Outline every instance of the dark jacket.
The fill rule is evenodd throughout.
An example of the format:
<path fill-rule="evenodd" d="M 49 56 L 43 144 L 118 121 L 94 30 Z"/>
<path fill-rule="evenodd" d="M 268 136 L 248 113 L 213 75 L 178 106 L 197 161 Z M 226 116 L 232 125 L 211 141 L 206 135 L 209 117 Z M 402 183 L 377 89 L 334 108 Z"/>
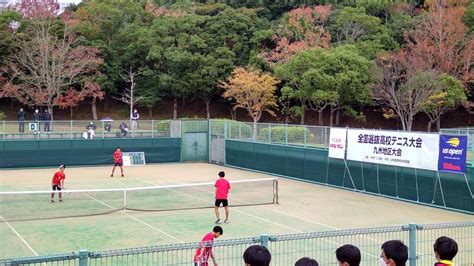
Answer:
<path fill-rule="evenodd" d="M 43 120 L 46 121 L 51 121 L 51 114 L 49 112 L 45 112 L 43 115 Z"/>
<path fill-rule="evenodd" d="M 34 112 L 33 115 L 33 120 L 37 121 L 41 120 L 41 114 L 39 111 L 38 113 Z"/>
<path fill-rule="evenodd" d="M 26 113 L 23 111 L 21 111 L 19 112 L 17 117 L 19 121 L 25 121 L 26 119 Z"/>
<path fill-rule="evenodd" d="M 128 129 L 127 124 L 123 122 L 119 125 L 119 129 L 123 132 L 123 131 L 127 131 Z"/>
<path fill-rule="evenodd" d="M 106 132 L 110 132 L 111 130 L 111 126 L 108 122 L 106 125 L 105 123 L 104 129 Z"/>
<path fill-rule="evenodd" d="M 96 130 L 97 126 L 94 124 L 88 124 L 86 127 L 87 130 L 92 130 L 90 129 L 95 130 Z"/>

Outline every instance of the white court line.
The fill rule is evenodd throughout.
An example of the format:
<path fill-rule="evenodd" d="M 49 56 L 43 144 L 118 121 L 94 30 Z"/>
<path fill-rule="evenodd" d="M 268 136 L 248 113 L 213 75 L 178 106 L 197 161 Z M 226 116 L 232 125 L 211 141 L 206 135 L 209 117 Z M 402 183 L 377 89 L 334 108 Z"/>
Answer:
<path fill-rule="evenodd" d="M 133 216 L 126 213 L 122 213 L 126 216 L 132 219 L 141 223 L 146 226 L 163 234 L 173 239 L 174 239 L 180 243 L 184 243 L 185 242 L 163 231 L 158 228 L 151 225 Z M 104 205 L 105 206 L 115 210 L 116 208 L 94 197 L 89 195 L 86 196 Z"/>
<path fill-rule="evenodd" d="M 339 228 L 322 223 L 299 216 L 287 213 L 277 210 L 272 209 L 264 206 L 255 206 L 255 207 L 261 208 L 266 210 L 284 215 L 305 221 L 311 223 L 327 227 L 332 229 L 339 230 L 344 230 L 341 228 Z M 373 241 L 379 244 L 382 244 L 383 240 L 380 240 L 372 237 L 366 236 L 359 236 L 359 237 Z M 232 198 L 238 201 L 239 201 L 250 204 L 250 202 L 243 200 L 230 196 L 230 198 Z M 186 183 L 177 182 L 173 180 L 168 178 L 163 177 L 160 179 L 165 179 L 170 180 L 179 184 L 184 184 Z M 144 182 L 149 184 L 156 185 L 141 178 L 137 178 L 140 180 Z"/>
<path fill-rule="evenodd" d="M 39 255 L 29 244 L 15 229 L 3 216 L 0 216 L 0 217 L 7 225 L 20 239 L 36 257 L 37 256 Z"/>
<path fill-rule="evenodd" d="M 278 226 L 292 230 L 299 233 L 305 233 L 305 232 L 295 228 L 285 225 L 268 220 L 257 216 L 253 215 L 234 209 L 233 211 L 240 213 L 244 215 L 270 223 Z M 211 203 L 212 205 L 212 202 L 207 201 L 192 195 L 178 191 L 172 189 L 168 189 L 176 192 L 207 203 Z M 323 240 L 330 243 L 336 244 L 340 246 L 342 245 L 341 243 L 323 238 L 320 238 Z M 376 256 L 372 254 L 362 251 L 360 252 L 362 253 L 372 257 L 376 257 L 379 258 L 379 256 Z M 141 178 L 138 178 L 138 180 L 142 180 L 140 181 L 153 185 L 157 185 L 152 183 Z"/>

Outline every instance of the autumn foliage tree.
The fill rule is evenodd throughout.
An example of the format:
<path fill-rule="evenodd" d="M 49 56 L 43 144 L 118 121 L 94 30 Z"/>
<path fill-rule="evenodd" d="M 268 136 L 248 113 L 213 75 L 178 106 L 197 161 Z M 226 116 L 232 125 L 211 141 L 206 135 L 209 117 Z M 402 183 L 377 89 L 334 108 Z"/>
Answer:
<path fill-rule="evenodd" d="M 326 24 L 331 14 L 331 5 L 321 5 L 313 7 L 305 7 L 293 9 L 283 17 L 282 22 L 279 27 L 276 28 L 274 37 L 273 38 L 276 43 L 276 46 L 273 50 L 260 54 L 270 65 L 281 62 L 286 62 L 292 56 L 304 50 L 311 48 L 325 48 L 329 47 L 330 41 L 330 35 L 326 28 Z"/>
<path fill-rule="evenodd" d="M 20 40 L 18 44 L 18 51 L 6 60 L 6 76 L 10 78 L 2 90 L 2 96 L 14 97 L 24 104 L 32 106 L 46 106 L 52 115 L 54 106 L 64 105 L 65 97 L 59 100 L 55 100 L 65 93 L 73 85 L 80 85 L 84 87 L 84 78 L 98 75 L 98 66 L 103 63 L 97 48 L 82 45 L 80 39 L 70 31 L 69 27 L 54 17 L 55 13 L 49 6 L 43 7 L 44 3 L 55 3 L 51 0 L 45 1 L 24 0 L 20 4 L 25 17 L 29 18 L 28 26 L 24 33 L 29 37 Z M 67 96 L 69 105 L 80 99 L 84 93 L 76 94 L 69 92 Z M 29 7 L 28 3 L 35 6 Z"/>
<path fill-rule="evenodd" d="M 279 82 L 276 78 L 268 74 L 255 70 L 238 67 L 232 73 L 227 81 L 221 81 L 218 86 L 224 89 L 223 97 L 235 101 L 234 109 L 240 108 L 245 109 L 252 118 L 254 123 L 254 136 L 256 136 L 256 124 L 260 119 L 263 113 L 266 112 L 274 116 L 276 115 L 273 109 L 277 107 L 277 97 L 275 96 L 276 86 Z"/>

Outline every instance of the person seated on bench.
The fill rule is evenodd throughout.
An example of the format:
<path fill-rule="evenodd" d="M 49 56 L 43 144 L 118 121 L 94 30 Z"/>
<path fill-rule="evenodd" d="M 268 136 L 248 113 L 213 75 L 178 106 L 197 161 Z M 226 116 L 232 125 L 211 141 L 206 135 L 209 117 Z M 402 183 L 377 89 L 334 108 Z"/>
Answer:
<path fill-rule="evenodd" d="M 128 132 L 128 127 L 126 123 L 124 122 L 122 122 L 119 127 L 120 130 L 122 134 L 123 138 L 125 138 Z"/>
<path fill-rule="evenodd" d="M 111 131 L 111 126 L 110 122 L 106 122 L 105 127 L 104 125 L 104 129 L 105 133 L 110 133 Z"/>
<path fill-rule="evenodd" d="M 87 131 L 88 139 L 93 139 L 93 138 L 95 135 L 95 131 L 97 127 L 92 121 L 86 126 Z"/>

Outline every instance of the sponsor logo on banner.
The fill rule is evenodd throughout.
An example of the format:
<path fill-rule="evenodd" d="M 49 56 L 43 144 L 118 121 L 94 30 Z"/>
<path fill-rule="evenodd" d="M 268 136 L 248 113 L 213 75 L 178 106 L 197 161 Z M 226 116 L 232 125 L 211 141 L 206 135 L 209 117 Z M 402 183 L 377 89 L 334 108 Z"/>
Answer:
<path fill-rule="evenodd" d="M 467 154 L 467 136 L 440 135 L 440 146 L 439 150 L 438 171 L 446 171 L 460 173 L 465 173 L 466 160 Z"/>
<path fill-rule="evenodd" d="M 347 160 L 350 160 L 382 164 L 405 167 L 433 170 L 434 171 L 438 170 L 439 142 L 439 136 L 436 134 L 432 134 L 409 132 L 373 130 L 353 129 L 349 129 L 347 136 Z"/>
<path fill-rule="evenodd" d="M 330 129 L 329 150 L 329 157 L 332 158 L 345 159 L 346 141 L 347 129 L 345 128 L 332 128 Z"/>

